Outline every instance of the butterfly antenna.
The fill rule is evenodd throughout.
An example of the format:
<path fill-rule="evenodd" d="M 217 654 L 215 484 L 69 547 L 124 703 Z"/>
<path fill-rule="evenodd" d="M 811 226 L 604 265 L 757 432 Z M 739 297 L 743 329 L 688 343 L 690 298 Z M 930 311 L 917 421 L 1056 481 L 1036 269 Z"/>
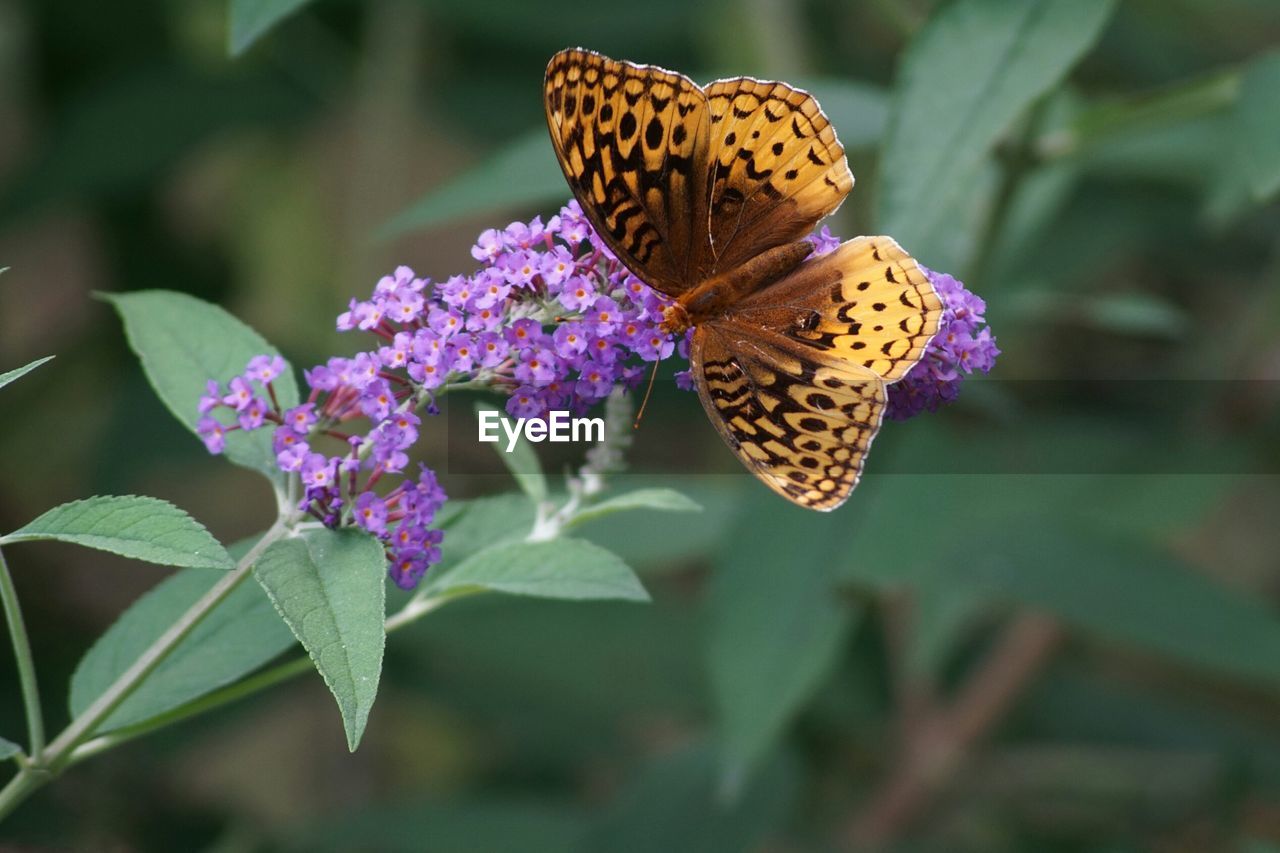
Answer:
<path fill-rule="evenodd" d="M 661 360 L 655 360 L 646 392 L 639 411 L 633 423 L 633 429 L 638 429 L 653 388 L 660 361 Z"/>

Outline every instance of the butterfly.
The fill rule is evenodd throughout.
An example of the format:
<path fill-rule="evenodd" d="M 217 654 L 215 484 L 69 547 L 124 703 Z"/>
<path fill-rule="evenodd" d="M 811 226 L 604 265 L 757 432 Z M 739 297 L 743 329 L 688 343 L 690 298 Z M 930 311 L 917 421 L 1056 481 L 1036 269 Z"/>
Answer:
<path fill-rule="evenodd" d="M 858 237 L 817 258 L 806 237 L 821 219 L 837 209 L 855 183 L 834 130 L 812 95 L 786 84 L 743 77 L 719 80 L 702 88 L 683 75 L 657 67 L 613 60 L 577 47 L 561 51 L 549 61 L 543 85 L 546 118 L 559 164 L 585 215 L 616 257 L 639 279 L 676 301 L 665 312 L 662 328 L 676 334 L 691 328 L 690 364 L 693 381 L 710 420 L 743 464 L 776 492 L 799 506 L 828 511 L 843 503 L 855 487 L 886 407 L 886 389 L 921 359 L 940 322 L 943 305 L 918 263 L 888 236 Z"/>

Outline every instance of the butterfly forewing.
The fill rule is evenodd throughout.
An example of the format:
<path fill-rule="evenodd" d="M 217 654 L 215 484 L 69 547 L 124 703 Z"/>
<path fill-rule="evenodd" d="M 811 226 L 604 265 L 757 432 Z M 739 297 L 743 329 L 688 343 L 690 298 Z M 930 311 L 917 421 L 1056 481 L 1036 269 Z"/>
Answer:
<path fill-rule="evenodd" d="M 708 254 L 707 214 L 708 132 L 706 98 L 700 88 L 684 76 L 660 68 L 610 60 L 587 50 L 569 49 L 553 57 L 546 71 L 544 99 L 549 129 L 559 162 L 586 216 L 617 257 L 642 280 L 668 295 L 677 296 L 697 282 L 696 261 Z"/>
<path fill-rule="evenodd" d="M 944 306 L 918 263 L 889 237 L 879 236 L 852 239 L 828 254 L 806 261 L 783 279 L 751 295 L 730 309 L 727 316 L 744 325 L 772 328 L 794 340 L 869 369 L 891 384 L 918 362 L 939 326 Z"/>
<path fill-rule="evenodd" d="M 713 272 L 730 270 L 765 250 L 803 238 L 821 219 L 838 208 L 855 183 L 843 150 L 831 125 L 813 97 L 786 84 L 739 78 L 714 82 L 706 88 L 710 122 L 712 163 L 710 224 Z"/>
<path fill-rule="evenodd" d="M 729 321 L 708 323 L 695 331 L 691 353 L 695 384 L 706 411 L 722 437 L 748 469 L 783 497 L 809 509 L 830 510 L 842 504 L 856 485 L 868 449 L 883 417 L 886 386 L 876 374 L 775 334 Z"/>

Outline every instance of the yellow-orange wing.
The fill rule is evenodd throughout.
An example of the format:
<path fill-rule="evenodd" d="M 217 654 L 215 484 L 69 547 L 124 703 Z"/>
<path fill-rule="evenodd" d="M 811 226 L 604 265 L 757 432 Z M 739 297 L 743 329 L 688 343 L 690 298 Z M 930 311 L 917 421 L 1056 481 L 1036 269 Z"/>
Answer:
<path fill-rule="evenodd" d="M 703 90 L 683 75 L 653 66 L 616 61 L 577 47 L 557 53 L 549 63 L 544 82 L 544 106 L 554 148 L 569 185 L 594 227 L 622 262 L 643 281 L 674 297 L 714 274 L 730 270 L 770 248 L 799 239 L 841 204 L 855 182 L 834 130 L 813 97 L 784 83 L 737 78 L 714 82 Z"/>
<path fill-rule="evenodd" d="M 813 97 L 784 83 L 737 78 L 714 82 L 705 88 L 708 105 L 712 157 L 709 196 L 710 255 L 701 265 L 704 275 L 730 270 L 767 249 L 804 238 L 822 218 L 837 210 L 855 183 L 844 152 L 829 121 Z"/>
<path fill-rule="evenodd" d="M 780 281 L 757 292 L 695 330 L 690 356 L 691 368 L 704 408 L 724 439 L 747 468 L 786 499 L 808 508 L 827 511 L 841 505 L 856 485 L 872 441 L 878 431 L 887 398 L 887 385 L 900 380 L 922 357 L 942 318 L 943 304 L 918 264 L 888 237 L 860 237 L 825 255 L 805 262 Z"/>
<path fill-rule="evenodd" d="M 870 369 L 888 383 L 894 383 L 919 361 L 941 322 L 943 305 L 920 265 L 889 236 L 871 236 L 852 239 L 823 256 L 810 259 L 781 280 L 750 295 L 728 310 L 728 317 L 740 325 L 770 328 L 793 340 L 837 358 Z"/>
<path fill-rule="evenodd" d="M 746 468 L 781 496 L 803 507 L 828 512 L 843 503 L 856 485 L 868 450 L 882 420 L 886 397 L 885 383 L 873 372 L 764 329 L 728 322 L 712 321 L 694 330 L 690 360 L 696 388 L 711 421 Z"/>
<path fill-rule="evenodd" d="M 696 260 L 707 255 L 707 177 L 709 170 L 707 100 L 701 89 L 685 76 L 652 66 L 615 61 L 583 49 L 567 49 L 555 55 L 548 65 L 544 82 L 544 106 L 554 148 L 565 175 L 586 216 L 617 257 L 640 279 L 670 296 L 677 296 L 697 282 Z"/>

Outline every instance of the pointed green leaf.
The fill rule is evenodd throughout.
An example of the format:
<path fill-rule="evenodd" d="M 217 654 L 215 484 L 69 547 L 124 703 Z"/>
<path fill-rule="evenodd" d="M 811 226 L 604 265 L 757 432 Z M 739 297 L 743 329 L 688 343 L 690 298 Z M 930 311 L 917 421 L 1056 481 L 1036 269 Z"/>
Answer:
<path fill-rule="evenodd" d="M 863 485 L 853 519 L 859 531 L 856 550 L 841 567 L 842 577 L 861 586 L 883 589 L 928 587 L 934 596 L 966 595 L 993 605 L 1020 604 L 1048 612 L 1081 631 L 1240 678 L 1280 686 L 1280 615 L 1265 602 L 1238 592 L 1185 564 L 1159 544 L 1211 507 L 1203 498 L 1222 492 L 1222 477 L 1131 475 L 1022 475 L 897 475 L 872 479 Z M 917 461 L 928 455 L 921 445 L 910 445 Z"/>
<path fill-rule="evenodd" d="M 997 596 L 1045 610 L 1086 631 L 1196 666 L 1280 687 L 1280 612 L 1260 599 L 1243 595 L 1215 582 L 1173 556 L 1144 542 L 1043 522 L 1039 525 L 1019 524 L 1012 533 L 1004 523 L 996 531 L 973 531 L 974 540 L 992 544 L 981 552 L 952 559 L 937 569 L 952 574 L 955 584 L 983 588 Z"/>
<path fill-rule="evenodd" d="M 98 729 L 107 732 L 155 718 L 249 674 L 297 643 L 280 619 L 267 596 L 256 583 L 242 583 L 198 625 Z M 193 568 L 173 575 L 135 601 L 83 656 L 71 679 L 68 707 L 73 718 L 84 711 L 167 629 L 219 580 L 219 576 Z"/>
<path fill-rule="evenodd" d="M 279 355 L 260 335 L 221 308 L 188 295 L 168 291 L 152 290 L 102 296 L 120 312 L 131 348 L 138 356 L 149 382 L 174 416 L 194 433 L 199 417 L 197 406 L 209 378 L 224 383 L 243 372 L 250 358 L 259 354 Z M 277 480 L 280 476 L 271 448 L 271 430 L 265 429 L 249 433 L 237 430 L 227 435 L 226 456 L 233 462 L 262 472 Z M 286 408 L 298 404 L 298 391 L 292 369 L 288 367 L 273 383 L 279 403 Z"/>
<path fill-rule="evenodd" d="M 22 367 L 0 374 L 0 389 L 31 371 L 53 359 L 56 356 L 48 356 L 32 362 Z"/>
<path fill-rule="evenodd" d="M 631 569 L 612 552 L 584 540 L 561 538 L 542 542 L 511 542 L 493 545 L 478 552 L 432 582 L 430 589 L 433 594 L 456 593 L 485 590 L 546 598 L 585 600 L 613 599 L 647 601 L 648 595 Z"/>
<path fill-rule="evenodd" d="M 385 587 L 386 561 L 382 544 L 368 535 L 350 529 L 337 531 L 320 528 L 275 543 L 265 551 L 254 568 L 256 576 L 284 620 L 308 652 L 337 701 L 351 751 L 356 750 L 377 692 L 385 643 Z"/>
<path fill-rule="evenodd" d="M 100 496 L 65 504 L 50 510 L 18 530 L 0 538 L 0 543 L 46 540 L 69 542 L 139 560 L 171 566 L 229 569 L 235 564 L 226 551 L 203 526 L 177 507 L 156 498 L 133 496 Z"/>
<path fill-rule="evenodd" d="M 305 5 L 310 0 L 230 0 L 229 13 L 228 49 L 231 56 L 237 56 L 244 52 L 252 43 L 281 21 Z"/>
<path fill-rule="evenodd" d="M 22 749 L 18 744 L 0 737 L 0 760 L 7 760 L 21 753 Z"/>
<path fill-rule="evenodd" d="M 702 508 L 698 503 L 674 489 L 662 488 L 644 488 L 621 494 L 591 505 L 580 511 L 572 518 L 571 526 L 605 517 L 620 512 L 642 509 L 647 509 L 668 512 L 701 512 Z"/>
<path fill-rule="evenodd" d="M 555 156 L 546 128 L 538 127 L 518 137 L 460 176 L 435 189 L 379 229 L 378 236 L 388 239 L 409 231 L 464 218 L 497 213 L 519 207 L 564 203 L 571 194 Z"/>
<path fill-rule="evenodd" d="M 1015 4 L 999 0 L 961 0 L 942 6 L 913 40 L 901 63 L 882 150 L 876 229 L 890 235 L 931 264 L 927 247 L 946 227 L 942 219 L 999 139 L 1027 107 L 1056 84 L 1097 39 L 1114 6 L 1113 0 L 1029 0 Z"/>

